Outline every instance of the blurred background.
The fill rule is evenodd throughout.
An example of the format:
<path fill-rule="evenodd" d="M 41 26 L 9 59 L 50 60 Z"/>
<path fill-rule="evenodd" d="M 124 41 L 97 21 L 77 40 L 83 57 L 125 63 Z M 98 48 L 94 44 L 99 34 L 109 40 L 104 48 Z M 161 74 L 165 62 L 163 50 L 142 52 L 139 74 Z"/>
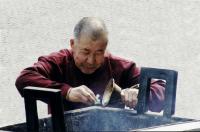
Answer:
<path fill-rule="evenodd" d="M 0 0 L 0 91 L 0 126 L 21 122 L 25 122 L 25 114 L 23 98 L 19 94 L 15 86 L 15 81 L 21 70 L 31 65 L 36 62 L 38 57 L 42 55 L 47 55 L 52 52 L 65 48 L 69 48 L 69 41 L 73 34 L 73 29 L 75 25 L 82 17 L 89 16 L 99 17 L 104 20 L 109 31 L 109 45 L 108 50 L 114 54 L 136 62 L 138 66 L 161 68 L 177 70 L 179 73 L 177 90 L 176 111 L 175 116 L 200 119 L 200 79 L 199 81 L 200 73 L 200 12 L 200 1 L 196 0 L 107 0 L 87 0 L 87 1 L 73 0 Z M 38 103 L 40 117 L 47 116 L 47 111 L 46 104 Z"/>

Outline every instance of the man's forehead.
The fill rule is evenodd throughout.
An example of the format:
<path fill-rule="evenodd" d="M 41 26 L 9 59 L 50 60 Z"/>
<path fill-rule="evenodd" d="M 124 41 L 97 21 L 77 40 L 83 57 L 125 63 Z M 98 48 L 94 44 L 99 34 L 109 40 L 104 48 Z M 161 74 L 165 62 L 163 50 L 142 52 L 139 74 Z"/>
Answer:
<path fill-rule="evenodd" d="M 94 50 L 96 51 L 99 50 L 97 51 L 102 50 L 106 50 L 107 45 L 107 41 L 105 40 L 95 40 L 97 41 L 89 40 L 85 41 L 87 40 L 83 41 L 79 41 L 78 45 L 77 43 L 78 49 L 83 50 Z"/>
<path fill-rule="evenodd" d="M 80 46 L 88 45 L 93 44 L 107 44 L 108 40 L 106 36 L 102 36 L 102 37 L 96 40 L 92 40 L 89 36 L 81 36 L 78 42 Z"/>

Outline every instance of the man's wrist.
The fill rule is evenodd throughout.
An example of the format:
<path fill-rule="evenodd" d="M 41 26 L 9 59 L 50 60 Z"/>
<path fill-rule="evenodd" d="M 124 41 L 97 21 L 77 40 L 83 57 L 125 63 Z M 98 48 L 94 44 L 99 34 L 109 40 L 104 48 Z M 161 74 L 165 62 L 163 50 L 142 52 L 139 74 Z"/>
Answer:
<path fill-rule="evenodd" d="M 70 101 L 69 100 L 69 95 L 71 91 L 72 88 L 69 88 L 69 89 L 66 96 L 66 100 Z"/>

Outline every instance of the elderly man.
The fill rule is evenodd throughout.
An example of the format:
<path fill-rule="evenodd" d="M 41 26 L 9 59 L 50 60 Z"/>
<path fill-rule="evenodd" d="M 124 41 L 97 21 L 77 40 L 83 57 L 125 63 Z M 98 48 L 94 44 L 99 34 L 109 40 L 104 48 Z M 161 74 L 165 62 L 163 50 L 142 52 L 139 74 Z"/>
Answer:
<path fill-rule="evenodd" d="M 114 78 L 116 84 L 118 84 L 122 89 L 121 94 L 114 92 L 111 97 L 109 104 L 109 106 L 118 107 L 122 107 L 127 106 L 133 108 L 136 106 L 137 102 L 138 88 L 133 89 L 129 87 L 139 83 L 138 82 L 140 74 L 140 68 L 136 67 L 135 63 L 112 55 L 105 50 L 108 44 L 108 32 L 105 25 L 103 21 L 98 18 L 90 17 L 85 17 L 78 22 L 74 29 L 74 37 L 70 41 L 71 50 L 64 49 L 46 56 L 39 57 L 38 62 L 33 64 L 34 65 L 23 70 L 19 76 L 16 81 L 16 86 L 23 97 L 23 88 L 27 86 L 32 86 L 59 89 L 62 91 L 64 110 L 70 110 L 90 106 L 94 104 L 96 100 L 96 95 L 99 94 L 101 100 L 103 95 L 105 88 L 110 79 Z M 151 83 L 151 88 L 149 102 L 149 109 L 152 111 L 161 111 L 163 107 L 164 93 L 164 85 L 162 81 L 155 81 Z"/>

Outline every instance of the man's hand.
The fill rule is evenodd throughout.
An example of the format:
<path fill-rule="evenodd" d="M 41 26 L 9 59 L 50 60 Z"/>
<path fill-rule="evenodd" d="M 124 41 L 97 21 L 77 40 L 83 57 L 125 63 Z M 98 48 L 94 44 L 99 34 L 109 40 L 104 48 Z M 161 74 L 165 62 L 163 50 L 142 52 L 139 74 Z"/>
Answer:
<path fill-rule="evenodd" d="M 121 92 L 121 96 L 122 100 L 125 104 L 127 106 L 131 108 L 135 108 L 136 104 L 137 106 L 138 98 L 137 100 L 138 92 L 139 90 L 135 87 L 130 87 L 132 88 L 127 88 L 122 90 Z"/>
<path fill-rule="evenodd" d="M 85 104 L 90 105 L 94 104 L 96 100 L 96 98 L 94 94 L 87 86 L 83 85 L 80 85 L 82 86 L 71 88 L 71 89 L 69 93 L 66 98 L 67 98 L 68 101 L 75 102 L 81 102 Z"/>

